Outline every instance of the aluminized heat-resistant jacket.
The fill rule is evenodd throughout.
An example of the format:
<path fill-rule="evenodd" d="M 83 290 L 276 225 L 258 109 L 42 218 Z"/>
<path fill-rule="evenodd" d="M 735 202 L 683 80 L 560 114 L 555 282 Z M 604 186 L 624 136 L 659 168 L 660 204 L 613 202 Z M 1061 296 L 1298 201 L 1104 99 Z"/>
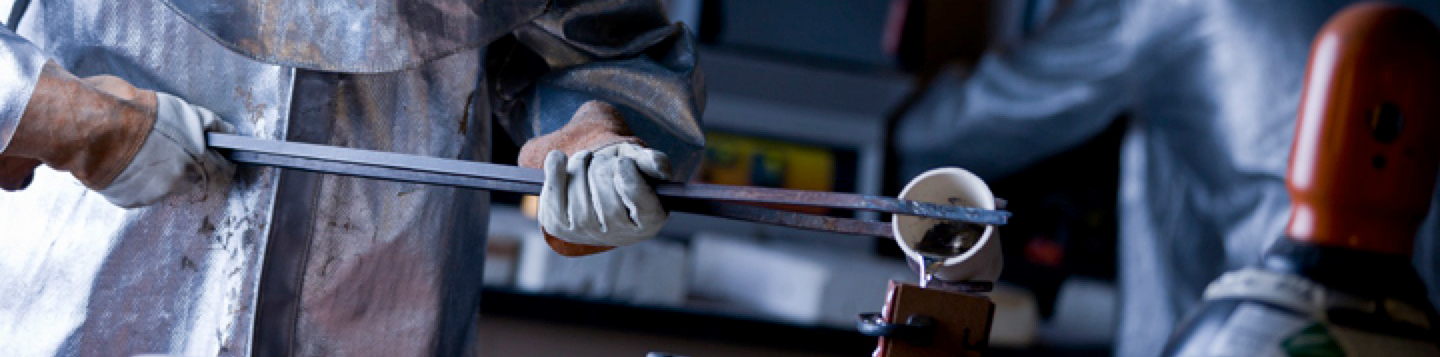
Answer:
<path fill-rule="evenodd" d="M 1157 356 L 1177 321 L 1198 303 L 1206 286 L 1223 272 L 1254 263 L 1269 244 L 1281 236 L 1290 212 L 1284 180 L 1311 40 L 1327 19 L 1352 1 L 1273 0 L 1253 1 L 1096 0 L 1075 2 L 1010 51 L 986 55 L 969 79 L 939 82 L 906 117 L 895 141 L 910 174 L 937 164 L 962 165 L 986 177 L 999 176 L 1080 142 L 1104 129 L 1123 110 L 1132 115 L 1121 151 L 1119 245 L 1120 324 L 1117 331 L 1117 356 Z M 1440 236 L 1436 231 L 1437 211 L 1433 208 L 1416 242 L 1415 266 L 1427 283 L 1432 301 L 1440 302 Z M 1440 6 L 1432 1 L 1409 1 L 1410 5 L 1437 20 Z"/>
<path fill-rule="evenodd" d="M 8 143 L 46 57 L 80 76 L 112 73 L 141 87 L 171 93 L 215 111 L 246 135 L 459 159 L 488 160 L 492 120 L 520 141 L 559 128 L 585 99 L 604 99 L 618 106 L 639 137 L 670 155 L 679 178 L 694 170 L 703 141 L 698 122 L 705 95 L 691 38 L 681 26 L 669 23 L 655 1 L 436 0 L 282 1 L 49 0 L 32 2 L 15 32 L 0 30 L 0 142 Z M 126 356 L 139 353 L 241 356 L 449 356 L 471 353 L 488 213 L 486 193 L 268 169 L 244 168 L 232 180 L 142 209 L 117 209 L 64 174 L 41 168 L 32 187 L 18 193 L 0 193 L 0 356 Z"/>

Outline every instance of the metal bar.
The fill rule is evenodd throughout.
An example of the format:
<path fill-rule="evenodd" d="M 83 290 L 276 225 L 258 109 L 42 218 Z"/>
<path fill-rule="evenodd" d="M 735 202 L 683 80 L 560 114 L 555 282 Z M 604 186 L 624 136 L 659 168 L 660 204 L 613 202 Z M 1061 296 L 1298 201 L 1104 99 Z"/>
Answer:
<path fill-rule="evenodd" d="M 228 134 L 210 133 L 208 137 L 208 146 L 217 149 L 228 149 L 237 152 L 247 152 L 262 153 L 285 156 L 399 169 L 409 171 L 422 171 L 453 176 L 474 177 L 540 185 L 544 180 L 543 173 L 539 170 L 515 166 L 422 156 L 380 151 L 304 143 L 269 140 Z"/>
<path fill-rule="evenodd" d="M 980 208 L 944 205 L 876 196 L 846 193 L 719 185 L 693 183 L 656 185 L 656 195 L 707 200 L 806 206 L 911 215 L 984 224 L 1003 225 L 1007 223 L 1010 213 L 1005 211 L 978 209 Z"/>
<path fill-rule="evenodd" d="M 306 167 L 285 166 L 293 168 L 341 174 L 351 174 L 341 169 L 361 170 L 354 165 L 371 167 L 353 175 L 373 178 L 498 190 L 527 193 L 539 193 L 537 187 L 543 184 L 543 173 L 539 170 L 513 166 L 312 144 L 267 140 L 226 134 L 210 133 L 209 144 L 212 148 L 233 150 L 232 157 L 239 153 L 268 154 L 270 158 L 279 157 L 305 159 Z M 748 203 L 763 203 L 891 213 L 984 224 L 1003 225 L 1008 221 L 1009 212 L 929 203 L 875 196 L 841 193 L 702 184 L 661 183 L 656 185 L 656 195 L 667 197 Z M 505 186 L 498 182 L 513 182 L 524 186 Z M 257 164 L 268 164 L 264 162 L 250 162 Z M 327 166 L 321 162 L 335 163 Z"/>
<path fill-rule="evenodd" d="M 539 194 L 541 188 L 539 184 L 514 182 L 409 170 L 405 170 L 361 164 L 313 159 L 246 151 L 233 151 L 228 154 L 231 160 L 239 163 L 254 164 L 322 173 L 326 173 L 402 182 L 419 183 L 471 189 L 494 190 L 530 194 Z M 890 224 L 882 222 L 870 222 L 844 218 L 820 216 L 727 203 L 709 202 L 700 200 L 674 197 L 662 197 L 662 204 L 670 210 L 804 229 L 851 234 L 884 237 L 891 237 Z"/>
<path fill-rule="evenodd" d="M 869 221 L 847 218 L 825 216 L 771 209 L 734 203 L 727 203 L 687 199 L 661 199 L 666 208 L 680 211 L 767 224 L 820 231 L 890 238 L 894 236 L 890 223 Z"/>
<path fill-rule="evenodd" d="M 512 192 L 526 194 L 540 194 L 541 184 L 508 181 L 469 176 L 392 168 L 388 167 L 338 161 L 329 161 L 309 158 L 236 150 L 227 155 L 233 162 L 278 167 L 305 171 L 361 177 L 375 179 L 475 189 Z"/>

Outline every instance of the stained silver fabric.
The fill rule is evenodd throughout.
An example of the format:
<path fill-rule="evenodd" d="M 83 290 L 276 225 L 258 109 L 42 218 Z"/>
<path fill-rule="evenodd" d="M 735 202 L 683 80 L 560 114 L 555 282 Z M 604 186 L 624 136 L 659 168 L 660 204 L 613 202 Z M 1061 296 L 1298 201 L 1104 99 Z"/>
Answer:
<path fill-rule="evenodd" d="M 30 190 L 0 194 L 0 285 L 19 288 L 0 291 L 0 355 L 35 356 L 171 354 L 238 356 L 380 356 L 465 355 L 471 353 L 488 214 L 484 192 L 265 169 L 244 169 L 229 191 L 197 193 L 150 208 L 126 211 L 115 208 L 62 173 L 43 170 Z M 354 1 L 292 5 L 275 2 L 174 1 L 55 0 L 34 3 L 22 22 L 20 33 L 77 75 L 113 74 L 146 88 L 168 92 L 211 109 L 246 133 L 262 137 L 470 160 L 488 160 L 491 120 L 499 121 L 521 140 L 562 127 L 571 114 L 555 105 L 579 98 L 611 99 L 627 108 L 627 119 L 646 142 L 676 157 L 697 157 L 704 138 L 697 133 L 703 90 L 690 40 L 680 28 L 665 21 L 658 1 L 557 1 L 528 17 L 490 8 L 521 9 L 532 1 Z M 448 14 L 474 13 L 484 24 L 449 21 L 426 22 L 422 16 L 390 20 L 386 8 L 410 17 L 415 9 L 442 9 Z M 308 6 L 329 11 L 308 26 L 304 15 L 283 15 L 285 30 L 278 33 L 267 6 Z M 560 35 L 538 40 L 516 32 L 486 33 L 488 26 L 509 22 L 513 28 L 546 28 Z M 370 34 L 352 42 L 327 30 L 342 22 Z M 289 57 L 294 47 L 315 46 L 317 57 Z M 263 46 L 236 49 L 246 36 L 264 37 Z M 190 9 L 207 10 L 217 27 L 207 27 Z M 499 38 L 497 44 L 450 45 L 484 37 Z M 571 75 L 584 68 L 606 68 L 606 76 Z M 632 78 L 644 83 L 631 94 L 622 90 Z M 380 53 L 409 42 L 406 54 Z M 552 83 L 565 83 L 564 93 L 543 90 Z M 476 28 L 475 34 L 432 34 Z M 619 85 L 586 81 L 621 81 Z"/>
<path fill-rule="evenodd" d="M 955 77 L 940 81 L 905 117 L 895 141 L 909 175 L 938 164 L 962 165 L 985 177 L 997 177 L 1079 143 L 1105 128 L 1123 110 L 1132 116 L 1122 147 L 1119 201 L 1121 317 L 1116 352 L 1118 356 L 1157 356 L 1176 322 L 1200 300 L 1205 285 L 1225 271 L 1252 264 L 1269 244 L 1282 235 L 1289 213 L 1284 177 L 1311 39 L 1329 17 L 1351 1 L 1242 1 L 1099 0 L 1075 2 L 1009 52 L 987 54 L 968 80 Z M 1440 302 L 1440 264 L 1434 210 L 1416 244 L 1417 268 L 1426 279 L 1432 300 Z M 1435 2 L 1411 1 L 1434 20 L 1440 12 Z"/>
<path fill-rule="evenodd" d="M 186 194 L 147 208 L 130 210 L 117 208 L 64 173 L 41 168 L 31 188 L 0 195 L 0 284 L 0 356 L 122 356 L 153 352 L 192 355 L 238 355 L 246 353 L 251 336 L 259 264 L 271 225 L 277 170 L 240 170 L 231 187 Z M 187 24 L 163 5 L 150 1 L 53 1 L 34 1 L 19 26 L 19 33 L 64 67 L 80 76 L 114 74 L 141 87 L 169 92 L 215 111 L 245 134 L 272 139 L 284 138 L 290 95 L 291 69 L 259 63 L 229 51 Z M 0 88 L 31 86 L 7 78 Z"/>
<path fill-rule="evenodd" d="M 0 86 L 0 152 L 4 151 L 18 126 L 19 121 L 25 109 L 46 58 L 40 50 L 11 31 L 0 31 L 0 77 L 18 84 L 28 84 Z"/>
<path fill-rule="evenodd" d="M 200 29 L 230 49 L 265 62 L 327 71 L 372 73 L 394 71 L 414 67 L 430 60 L 486 44 L 543 12 L 549 0 L 453 0 L 385 1 L 281 0 L 209 1 L 165 0 L 167 4 Z"/>

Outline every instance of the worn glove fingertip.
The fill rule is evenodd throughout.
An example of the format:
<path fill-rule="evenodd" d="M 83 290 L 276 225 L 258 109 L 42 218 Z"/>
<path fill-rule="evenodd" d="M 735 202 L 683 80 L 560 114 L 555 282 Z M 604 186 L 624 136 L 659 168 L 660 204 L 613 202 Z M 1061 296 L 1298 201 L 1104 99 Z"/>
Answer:
<path fill-rule="evenodd" d="M 566 164 L 567 157 L 563 151 L 557 150 L 551 150 L 545 157 L 542 167 L 546 173 L 547 178 L 551 176 L 551 172 L 556 169 L 563 171 Z"/>
<path fill-rule="evenodd" d="M 537 218 L 542 228 L 551 231 L 559 231 L 568 230 L 568 219 L 566 213 L 565 201 L 568 178 L 565 169 L 567 165 L 566 155 L 557 149 L 547 154 L 543 166 L 545 180 L 540 193 L 540 204 L 537 214 Z"/>
<path fill-rule="evenodd" d="M 222 155 L 213 150 L 209 150 L 206 154 L 206 158 L 211 166 L 211 177 L 220 178 L 224 184 L 228 184 L 233 177 L 238 168 L 235 165 Z M 212 178 L 211 182 L 216 182 Z"/>
<path fill-rule="evenodd" d="M 631 157 L 633 158 L 637 168 L 647 175 L 657 179 L 666 180 L 670 179 L 670 168 L 668 155 L 658 150 L 640 147 Z"/>
<path fill-rule="evenodd" d="M 633 237 L 631 243 L 653 238 L 664 225 L 668 217 L 668 213 L 664 208 L 654 191 L 635 165 L 634 159 L 622 158 L 623 165 L 616 173 L 617 187 L 622 190 L 622 196 L 629 211 L 629 218 L 634 224 L 634 228 L 631 233 Z"/>
<path fill-rule="evenodd" d="M 213 122 L 208 129 L 212 132 L 231 134 L 234 134 L 238 132 L 238 130 L 236 126 L 222 119 L 218 119 L 213 121 Z"/>

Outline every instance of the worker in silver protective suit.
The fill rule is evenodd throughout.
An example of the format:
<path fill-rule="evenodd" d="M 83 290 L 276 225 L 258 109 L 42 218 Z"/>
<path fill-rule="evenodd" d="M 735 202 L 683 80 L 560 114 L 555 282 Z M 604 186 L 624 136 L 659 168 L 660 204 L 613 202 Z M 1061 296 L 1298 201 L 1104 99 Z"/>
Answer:
<path fill-rule="evenodd" d="M 1099 0 L 1064 2 L 1036 33 L 1006 51 L 986 54 L 968 79 L 942 79 L 906 114 L 897 130 L 895 144 L 908 176 L 941 163 L 967 167 L 983 177 L 996 178 L 1079 143 L 1103 130 L 1122 110 L 1132 117 L 1122 144 L 1119 207 L 1120 322 L 1116 356 L 1158 356 L 1172 328 L 1185 313 L 1197 305 L 1207 284 L 1224 272 L 1254 263 L 1269 244 L 1281 236 L 1290 210 L 1284 180 L 1302 82 L 1312 38 L 1329 17 L 1351 1 L 1237 1 Z M 1428 285 L 1431 301 L 1440 302 L 1440 242 L 1434 209 L 1416 241 L 1415 264 Z M 1412 6 L 1436 20 L 1440 5 L 1432 1 L 1412 1 Z"/>
<path fill-rule="evenodd" d="M 598 251 L 648 238 L 666 219 L 643 177 L 682 179 L 695 169 L 703 143 L 698 121 L 705 100 L 692 40 L 682 26 L 668 22 L 656 0 L 434 0 L 282 1 L 50 0 L 19 7 L 15 31 L 0 31 L 0 169 L 0 210 L 0 356 L 132 355 L 142 353 L 238 356 L 445 356 L 473 354 L 488 210 L 485 192 L 258 168 L 235 168 L 204 146 L 205 132 L 225 131 L 268 139 L 308 142 L 463 160 L 489 160 L 492 120 L 524 145 L 522 162 L 547 171 L 540 216 L 543 230 L 562 243 Z"/>

